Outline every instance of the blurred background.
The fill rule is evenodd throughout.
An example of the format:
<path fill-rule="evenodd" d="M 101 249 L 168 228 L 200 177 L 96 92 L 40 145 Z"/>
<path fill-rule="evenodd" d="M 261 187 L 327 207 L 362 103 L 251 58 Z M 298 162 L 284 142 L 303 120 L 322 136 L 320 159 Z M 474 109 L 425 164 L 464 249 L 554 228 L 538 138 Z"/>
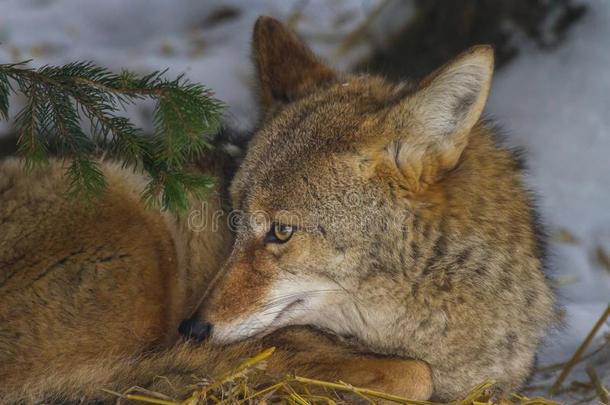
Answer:
<path fill-rule="evenodd" d="M 486 113 L 501 124 L 509 144 L 526 150 L 529 164 L 528 182 L 538 195 L 541 212 L 551 237 L 551 266 L 566 314 L 566 327 L 550 336 L 540 357 L 541 366 L 567 360 L 607 306 L 610 295 L 610 0 L 345 0 L 129 0 L 0 0 L 0 64 L 32 59 L 32 66 L 90 60 L 117 71 L 126 67 L 142 73 L 168 68 L 170 77 L 184 72 L 190 80 L 208 85 L 229 107 L 225 118 L 230 127 L 246 130 L 253 128 L 258 117 L 253 95 L 253 71 L 250 61 L 250 34 L 257 15 L 269 14 L 287 23 L 331 64 L 341 69 L 380 73 L 395 79 L 421 77 L 474 43 L 492 43 L 495 47 L 498 67 Z M 145 105 L 128 112 L 139 126 L 150 127 L 151 106 Z M 0 123 L 0 156 L 10 152 L 10 121 Z M 610 358 L 607 347 L 590 360 L 605 365 L 604 382 L 610 387 Z M 533 388 L 550 382 L 557 375 L 550 371 L 538 373 L 532 383 Z M 607 324 L 591 346 L 600 348 L 610 328 Z M 589 380 L 581 367 L 571 374 L 571 380 Z M 565 392 L 560 400 L 570 403 L 576 401 L 573 392 Z M 12 103 L 13 114 L 19 110 L 19 99 Z"/>

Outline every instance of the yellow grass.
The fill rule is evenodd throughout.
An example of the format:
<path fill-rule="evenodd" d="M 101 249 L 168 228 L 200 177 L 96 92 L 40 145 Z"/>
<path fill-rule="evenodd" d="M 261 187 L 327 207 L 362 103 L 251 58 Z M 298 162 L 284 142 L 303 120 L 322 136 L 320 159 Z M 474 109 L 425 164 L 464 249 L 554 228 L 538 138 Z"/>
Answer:
<path fill-rule="evenodd" d="M 363 387 L 357 387 L 340 381 L 332 382 L 298 376 L 290 376 L 265 386 L 257 385 L 255 375 L 261 372 L 258 366 L 274 352 L 274 348 L 269 348 L 243 362 L 240 366 L 209 384 L 192 392 L 190 396 L 182 400 L 171 400 L 166 397 L 131 393 L 123 394 L 113 393 L 123 398 L 142 403 L 164 405 L 200 405 L 215 404 L 228 405 L 282 403 L 302 405 L 327 404 L 331 405 L 349 403 L 357 400 L 374 404 L 382 402 L 406 405 L 442 405 L 438 403 L 426 401 L 417 401 Z M 561 369 L 562 371 L 550 390 L 558 390 L 576 363 L 585 359 L 582 355 L 603 323 L 610 317 L 610 304 L 570 360 L 562 364 L 557 364 L 539 369 L 546 372 Z M 490 380 L 475 386 L 464 398 L 450 403 L 450 405 L 493 405 L 491 396 L 495 382 Z M 608 389 L 603 386 L 594 369 L 588 365 L 587 370 L 591 382 L 574 386 L 589 388 L 587 395 L 591 398 L 591 392 L 603 403 L 608 400 Z M 559 405 L 559 403 L 542 397 L 531 398 L 514 392 L 509 399 L 504 400 L 498 405 Z"/>
<path fill-rule="evenodd" d="M 195 391 L 187 398 L 181 401 L 175 401 L 139 394 L 125 394 L 120 396 L 126 399 L 143 403 L 163 405 L 232 404 L 269 403 L 284 403 L 300 405 L 350 403 L 349 397 L 345 398 L 341 393 L 351 394 L 353 398 L 358 398 L 374 404 L 381 400 L 390 403 L 406 405 L 442 405 L 436 402 L 424 401 L 418 401 L 362 387 L 358 387 L 342 382 L 332 382 L 297 376 L 288 377 L 281 381 L 262 388 L 255 389 L 248 386 L 249 375 L 258 371 L 254 367 L 273 353 L 274 348 L 270 348 L 247 360 L 234 370 L 211 384 Z M 494 385 L 494 381 L 487 381 L 473 388 L 464 399 L 450 403 L 454 405 L 486 405 L 491 404 L 489 395 Z M 549 400 L 538 398 L 531 399 L 520 395 L 515 395 L 516 402 L 505 401 L 503 405 L 527 405 L 531 404 L 552 405 L 558 404 Z M 309 389 L 313 387 L 317 389 L 314 395 Z"/>

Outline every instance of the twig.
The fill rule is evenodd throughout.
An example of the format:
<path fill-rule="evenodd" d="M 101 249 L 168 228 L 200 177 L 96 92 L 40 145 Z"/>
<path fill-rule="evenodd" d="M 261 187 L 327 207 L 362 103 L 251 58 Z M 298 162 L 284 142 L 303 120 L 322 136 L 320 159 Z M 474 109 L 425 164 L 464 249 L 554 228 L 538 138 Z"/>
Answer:
<path fill-rule="evenodd" d="M 520 405 L 562 405 L 561 403 L 554 401 L 541 397 L 536 397 L 529 399 L 518 404 Z"/>
<path fill-rule="evenodd" d="M 603 385 L 594 369 L 590 364 L 586 368 L 587 375 L 588 374 L 592 384 L 595 388 L 596 392 L 600 399 L 600 402 L 606 405 L 610 405 L 610 395 L 607 389 Z"/>
<path fill-rule="evenodd" d="M 283 381 L 275 384 L 255 392 L 249 396 L 246 397 L 242 400 L 238 402 L 238 405 L 248 402 L 252 399 L 259 396 L 276 390 L 283 387 L 286 383 Z"/>
<path fill-rule="evenodd" d="M 458 405 L 470 405 L 476 402 L 479 402 L 481 395 L 487 391 L 495 385 L 497 381 L 489 380 L 480 384 L 472 389 L 465 398 L 461 400 L 456 403 Z"/>
<path fill-rule="evenodd" d="M 152 404 L 165 405 L 180 405 L 180 403 L 178 402 L 171 401 L 150 397 L 144 395 L 134 394 L 126 394 L 124 397 L 127 399 L 143 402 Z"/>
<path fill-rule="evenodd" d="M 564 367 L 568 361 L 563 361 L 555 363 L 546 365 L 535 369 L 533 373 L 539 373 L 548 372 L 560 369 Z M 578 363 L 584 361 L 593 357 L 603 350 L 607 344 L 609 344 L 610 342 L 606 342 L 599 347 L 587 354 L 581 357 L 577 362 Z"/>
<path fill-rule="evenodd" d="M 245 370 L 266 359 L 275 351 L 275 347 L 272 347 L 265 350 L 253 357 L 245 361 L 236 369 L 220 379 L 215 383 L 203 388 L 203 389 L 193 392 L 190 398 L 183 402 L 183 404 L 192 405 L 196 403 L 209 392 L 242 375 Z"/>
<path fill-rule="evenodd" d="M 353 392 L 363 399 L 369 404 L 374 404 L 376 403 L 362 393 L 355 391 Z M 340 383 L 350 387 L 352 387 L 352 386 L 342 381 L 339 381 Z"/>
<path fill-rule="evenodd" d="M 610 303 L 602 315 L 598 320 L 587 336 L 564 367 L 561 373 L 551 388 L 549 392 L 551 395 L 556 394 L 564 381 L 583 353 L 589 345 L 598 331 L 608 318 L 610 315 Z"/>
<path fill-rule="evenodd" d="M 378 398 L 397 403 L 408 405 L 434 405 L 434 403 L 427 401 L 422 401 L 410 400 L 406 398 L 382 392 L 353 386 L 345 384 L 335 383 L 318 380 L 296 376 L 295 381 L 305 384 L 310 384 L 332 389 L 343 391 L 348 391 Z"/>

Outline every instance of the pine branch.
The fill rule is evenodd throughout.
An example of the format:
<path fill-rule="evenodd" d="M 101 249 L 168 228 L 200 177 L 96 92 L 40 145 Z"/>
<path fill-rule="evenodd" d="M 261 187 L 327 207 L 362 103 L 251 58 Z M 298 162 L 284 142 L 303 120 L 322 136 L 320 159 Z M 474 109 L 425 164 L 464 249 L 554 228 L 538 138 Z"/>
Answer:
<path fill-rule="evenodd" d="M 149 203 L 176 212 L 183 212 L 188 206 L 188 194 L 200 196 L 211 186 L 211 179 L 189 172 L 189 163 L 210 147 L 210 139 L 218 130 L 224 105 L 212 97 L 211 91 L 202 85 L 191 83 L 181 75 L 173 80 L 165 79 L 165 71 L 159 71 L 143 76 L 127 71 L 115 74 L 90 62 L 78 62 L 60 66 L 47 66 L 37 69 L 28 68 L 27 61 L 15 64 L 0 64 L 0 118 L 8 121 L 10 94 L 20 92 L 29 100 L 15 118 L 15 124 L 18 134 L 18 151 L 25 159 L 27 168 L 46 163 L 50 146 L 57 150 L 60 155 L 72 159 L 66 172 L 71 186 L 70 193 L 88 198 L 100 195 L 105 190 L 106 182 L 95 157 L 101 148 L 123 163 L 147 172 L 151 179 L 142 198 Z M 153 116 L 155 133 L 148 137 L 121 114 L 127 106 L 150 98 L 156 101 Z M 90 123 L 89 135 L 83 129 L 83 120 Z"/>

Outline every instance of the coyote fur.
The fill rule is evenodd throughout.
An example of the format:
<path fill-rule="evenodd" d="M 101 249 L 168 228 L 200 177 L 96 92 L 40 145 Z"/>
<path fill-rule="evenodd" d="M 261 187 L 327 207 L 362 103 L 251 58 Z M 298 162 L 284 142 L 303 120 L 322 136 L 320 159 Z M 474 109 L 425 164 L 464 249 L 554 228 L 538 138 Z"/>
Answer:
<path fill-rule="evenodd" d="M 92 205 L 64 198 L 67 187 L 60 160 L 34 175 L 23 173 L 19 159 L 7 158 L 0 165 L 0 397 L 5 402 L 53 400 L 109 400 L 101 388 L 119 391 L 137 385 L 181 395 L 179 383 L 192 375 L 217 375 L 266 346 L 278 347 L 267 363 L 267 374 L 276 376 L 290 373 L 366 386 L 415 399 L 454 400 L 485 379 L 496 379 L 501 394 L 519 388 L 530 373 L 538 345 L 556 316 L 553 294 L 544 273 L 544 246 L 530 195 L 526 189 L 519 160 L 496 141 L 494 127 L 480 118 L 493 80 L 493 50 L 487 46 L 474 46 L 417 83 L 393 83 L 376 76 L 340 73 L 319 61 L 312 52 L 278 21 L 262 16 L 254 28 L 253 49 L 263 118 L 227 191 L 237 225 L 230 230 L 222 205 L 230 164 L 219 150 L 196 167 L 222 180 L 206 202 L 193 201 L 191 214 L 180 218 L 141 206 L 139 199 L 147 179 L 116 163 L 102 162 L 109 191 Z M 183 343 L 178 331 L 191 340 Z"/>

